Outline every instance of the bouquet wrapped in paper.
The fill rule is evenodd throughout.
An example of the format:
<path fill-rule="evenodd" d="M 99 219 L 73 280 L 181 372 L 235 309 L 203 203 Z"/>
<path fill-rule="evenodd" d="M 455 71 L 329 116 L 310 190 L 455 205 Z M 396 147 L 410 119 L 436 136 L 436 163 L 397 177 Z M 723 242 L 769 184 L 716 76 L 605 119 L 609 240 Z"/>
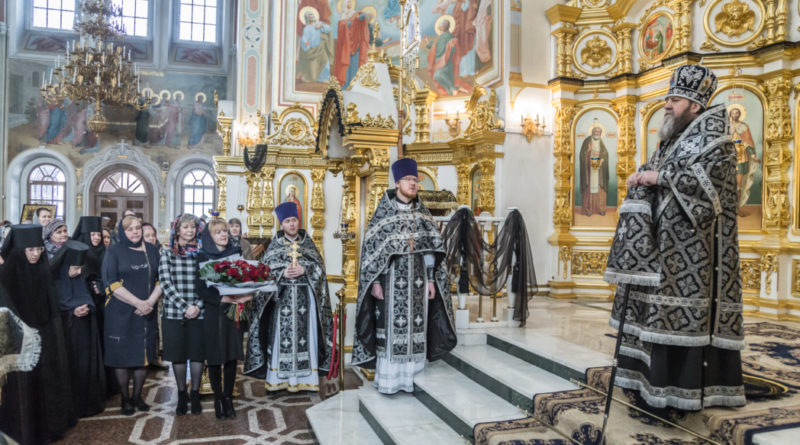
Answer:
<path fill-rule="evenodd" d="M 249 312 L 250 298 L 245 296 L 251 295 L 256 292 L 273 292 L 278 289 L 269 267 L 257 261 L 226 258 L 221 260 L 209 261 L 200 264 L 200 277 L 205 281 L 207 286 L 217 288 L 224 302 L 231 303 L 226 315 L 238 325 L 239 321 L 247 321 L 247 316 Z"/>

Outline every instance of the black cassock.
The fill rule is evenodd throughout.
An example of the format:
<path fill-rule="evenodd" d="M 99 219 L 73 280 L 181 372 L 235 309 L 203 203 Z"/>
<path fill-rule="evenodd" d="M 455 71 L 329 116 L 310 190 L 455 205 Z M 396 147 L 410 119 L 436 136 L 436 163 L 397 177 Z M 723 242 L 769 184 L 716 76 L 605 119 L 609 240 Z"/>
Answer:
<path fill-rule="evenodd" d="M 28 325 L 38 330 L 41 340 L 41 352 L 38 364 L 29 372 L 15 372 L 8 375 L 6 383 L 2 389 L 2 400 L 0 406 L 0 430 L 22 444 L 38 444 L 58 439 L 70 428 L 76 424 L 77 419 L 73 407 L 69 363 L 65 338 L 56 295 L 47 263 L 47 257 L 43 254 L 37 264 L 30 264 L 26 258 L 24 249 L 14 249 L 0 268 L 0 281 L 7 291 L 9 301 L 0 301 L 0 305 L 15 308 L 21 319 Z"/>

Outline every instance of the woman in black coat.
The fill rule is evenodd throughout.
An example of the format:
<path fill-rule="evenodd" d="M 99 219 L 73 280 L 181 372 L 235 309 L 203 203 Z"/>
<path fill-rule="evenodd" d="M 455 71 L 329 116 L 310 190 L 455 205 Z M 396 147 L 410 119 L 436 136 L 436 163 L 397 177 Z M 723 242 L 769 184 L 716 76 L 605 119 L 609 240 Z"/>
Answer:
<path fill-rule="evenodd" d="M 243 347 L 243 325 L 239 327 L 225 314 L 233 301 L 230 297 L 221 297 L 217 288 L 207 286 L 197 272 L 196 292 L 205 301 L 205 314 L 204 323 L 206 343 L 206 359 L 209 378 L 215 397 L 215 416 L 220 419 L 236 417 L 232 399 L 238 361 L 244 360 Z M 197 259 L 198 266 L 207 261 L 217 261 L 227 257 L 231 259 L 241 259 L 241 248 L 234 244 L 228 233 L 228 224 L 222 219 L 213 219 L 201 233 L 201 248 Z M 222 379 L 224 369 L 224 388 Z M 236 301 L 243 301 L 240 296 Z"/>

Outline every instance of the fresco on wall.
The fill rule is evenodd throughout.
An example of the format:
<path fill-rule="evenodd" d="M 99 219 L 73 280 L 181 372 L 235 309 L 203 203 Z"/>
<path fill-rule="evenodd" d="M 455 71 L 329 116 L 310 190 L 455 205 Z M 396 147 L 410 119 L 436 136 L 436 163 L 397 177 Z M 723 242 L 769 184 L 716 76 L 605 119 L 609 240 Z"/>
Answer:
<path fill-rule="evenodd" d="M 617 181 L 616 170 L 618 137 L 616 120 L 612 114 L 602 109 L 592 109 L 583 114 L 576 123 L 573 141 L 575 152 L 575 161 L 573 181 L 574 185 L 574 225 L 584 227 L 615 227 L 614 217 L 617 206 Z"/>
<path fill-rule="evenodd" d="M 658 134 L 658 130 L 663 121 L 664 115 L 664 109 L 662 104 L 658 110 L 654 111 L 649 118 L 646 125 L 646 159 L 642 159 L 643 163 L 650 159 L 655 151 L 659 141 Z"/>
<path fill-rule="evenodd" d="M 764 112 L 762 103 L 759 97 L 751 91 L 743 88 L 728 88 L 718 92 L 712 100 L 712 104 L 726 104 L 730 120 L 732 140 L 736 148 L 737 162 L 737 186 L 739 190 L 739 216 L 738 220 L 740 229 L 760 229 L 762 213 L 763 133 Z"/>
<path fill-rule="evenodd" d="M 56 104 L 48 104 L 40 94 L 41 83 L 46 80 L 52 65 L 29 61 L 12 60 L 8 63 L 10 73 L 20 79 L 22 87 L 8 92 L 22 106 L 9 110 L 8 162 L 24 150 L 42 145 L 66 156 L 76 168 L 80 168 L 99 151 L 123 139 L 140 146 L 158 164 L 171 163 L 188 154 L 205 153 L 209 155 L 221 154 L 221 139 L 216 132 L 216 112 L 213 101 L 213 91 L 217 89 L 220 99 L 226 98 L 227 77 L 222 76 L 198 76 L 179 74 L 148 73 L 141 78 L 142 91 L 151 95 L 150 103 L 140 103 L 138 107 L 104 107 L 104 113 L 109 122 L 107 130 L 99 135 L 90 131 L 87 124 L 94 111 L 93 106 L 72 102 L 68 99 Z"/>
<path fill-rule="evenodd" d="M 293 38 L 296 42 L 285 42 L 287 48 L 296 48 L 295 52 L 286 50 L 294 58 L 294 90 L 298 92 L 322 92 L 330 76 L 335 76 L 343 87 L 348 86 L 359 68 L 367 59 L 367 53 L 373 42 L 398 64 L 401 47 L 401 8 L 398 0 L 300 0 L 299 3 L 284 1 L 284 10 L 295 16 L 293 32 L 287 32 L 284 38 Z M 496 25 L 500 21 L 492 19 L 500 12 L 497 0 L 420 0 L 420 19 L 421 41 L 417 74 L 421 83 L 428 85 L 442 97 L 466 95 L 471 92 L 471 86 L 477 77 L 499 65 L 496 60 Z M 376 24 L 380 26 L 375 40 L 373 34 Z"/>

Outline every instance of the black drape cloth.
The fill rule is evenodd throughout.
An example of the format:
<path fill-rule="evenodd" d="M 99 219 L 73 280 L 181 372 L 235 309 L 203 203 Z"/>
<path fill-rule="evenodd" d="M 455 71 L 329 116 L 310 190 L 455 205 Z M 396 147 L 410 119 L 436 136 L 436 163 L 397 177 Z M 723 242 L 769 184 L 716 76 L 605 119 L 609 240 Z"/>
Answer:
<path fill-rule="evenodd" d="M 531 248 L 525 224 L 520 212 L 514 208 L 507 216 L 495 242 L 490 245 L 483 240 L 481 230 L 469 207 L 462 206 L 453 215 L 444 230 L 443 235 L 446 245 L 448 271 L 454 275 L 461 272 L 460 290 L 464 275 L 468 275 L 469 283 L 480 295 L 493 295 L 499 292 L 506 284 L 510 274 L 512 278 L 511 289 L 518 295 L 515 301 L 513 318 L 524 325 L 528 316 L 528 303 L 531 296 L 538 290 Z M 489 263 L 485 261 L 486 257 L 493 258 Z"/>
<path fill-rule="evenodd" d="M 20 318 L 28 325 L 38 330 L 42 343 L 39 363 L 31 372 L 17 372 L 10 374 L 2 391 L 2 401 L 0 405 L 0 429 L 21 444 L 38 444 L 59 439 L 69 428 L 76 424 L 70 378 L 70 366 L 67 353 L 67 348 L 55 291 L 48 268 L 46 255 L 42 254 L 37 264 L 30 264 L 25 255 L 24 249 L 14 249 L 0 268 L 0 282 L 7 290 L 12 304 L 17 308 Z"/>

